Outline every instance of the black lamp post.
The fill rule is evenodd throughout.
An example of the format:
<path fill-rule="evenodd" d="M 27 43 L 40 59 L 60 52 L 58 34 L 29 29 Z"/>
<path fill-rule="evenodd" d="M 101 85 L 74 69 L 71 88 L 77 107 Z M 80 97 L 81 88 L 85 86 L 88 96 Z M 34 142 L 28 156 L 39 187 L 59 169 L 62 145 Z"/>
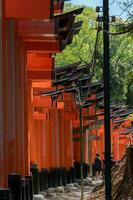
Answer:
<path fill-rule="evenodd" d="M 105 118 L 104 122 L 105 134 L 105 194 L 106 200 L 112 200 L 111 191 L 112 187 L 111 182 L 111 140 L 110 121 L 110 61 L 109 42 L 109 0 L 103 0 L 103 49 L 103 59 L 104 67 L 103 65 L 104 75 L 104 112 Z"/>
<path fill-rule="evenodd" d="M 81 200 L 85 199 L 84 198 L 84 182 L 83 178 L 84 178 L 83 174 L 84 160 L 84 144 L 83 129 L 83 119 L 82 104 L 82 82 L 83 81 L 79 82 L 79 106 L 80 122 L 80 159 L 81 163 L 80 167 L 81 173 Z"/>

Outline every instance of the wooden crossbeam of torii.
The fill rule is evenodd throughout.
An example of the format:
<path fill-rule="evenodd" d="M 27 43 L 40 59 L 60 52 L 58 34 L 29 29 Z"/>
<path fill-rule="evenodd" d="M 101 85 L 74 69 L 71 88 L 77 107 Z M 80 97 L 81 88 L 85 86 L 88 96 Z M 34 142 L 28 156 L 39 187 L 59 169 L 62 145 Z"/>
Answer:
<path fill-rule="evenodd" d="M 25 0 L 5 0 L 5 16 L 9 18 L 17 18 L 21 19 L 23 18 L 27 19 L 31 18 L 36 19 L 34 18 L 44 19 L 48 19 L 53 17 L 54 9 L 53 0 L 45 0 L 45 7 L 44 4 L 44 0 Z"/>
<path fill-rule="evenodd" d="M 28 80 L 32 80 L 32 82 L 36 83 L 40 81 L 42 84 L 42 88 L 44 85 L 45 82 L 45 87 L 47 87 L 46 83 L 51 83 L 52 74 L 52 70 L 54 65 L 54 59 L 47 53 L 28 53 L 27 56 L 27 67 L 26 65 L 27 72 L 27 76 Z"/>
<path fill-rule="evenodd" d="M 30 41 L 26 42 L 25 46 L 27 50 L 27 52 L 34 52 L 38 53 L 36 52 L 40 53 L 38 52 L 50 53 L 52 54 L 61 52 L 61 46 L 59 45 L 61 45 L 60 41 L 61 43 L 60 39 L 59 41 L 54 39 L 52 42 L 50 41 L 43 42 L 43 38 L 42 37 L 42 41 L 36 42 Z"/>
<path fill-rule="evenodd" d="M 17 24 L 17 30 L 19 35 L 23 37 L 26 36 L 36 36 L 36 37 L 40 35 L 40 37 L 43 33 L 43 36 L 48 37 L 52 36 L 51 37 L 53 36 L 53 38 L 55 33 L 56 35 L 58 30 L 55 26 L 55 21 L 53 20 L 19 20 Z"/>
<path fill-rule="evenodd" d="M 79 23 L 74 26 L 74 24 L 75 16 L 81 13 L 83 9 L 84 8 L 81 8 L 64 14 L 56 15 L 52 20 L 48 20 L 48 18 L 47 18 L 43 20 L 37 20 L 37 18 L 34 18 L 34 20 L 30 19 L 26 20 L 22 20 L 22 19 L 17 22 L 17 30 L 19 34 L 22 38 L 23 42 L 25 42 L 25 46 L 27 51 L 30 52 L 38 52 L 53 53 L 53 54 L 61 51 L 66 45 L 72 41 L 73 35 L 74 34 L 75 34 L 77 29 L 79 29 L 79 31 L 82 24 L 83 23 Z M 11 0 L 14 1 L 16 0 Z"/>

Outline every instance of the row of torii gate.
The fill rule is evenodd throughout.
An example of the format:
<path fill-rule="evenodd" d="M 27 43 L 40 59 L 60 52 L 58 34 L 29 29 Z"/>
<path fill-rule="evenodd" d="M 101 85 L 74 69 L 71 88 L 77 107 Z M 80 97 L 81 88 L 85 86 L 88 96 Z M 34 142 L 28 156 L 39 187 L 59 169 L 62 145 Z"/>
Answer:
<path fill-rule="evenodd" d="M 83 21 L 75 22 L 75 17 L 83 11 L 83 7 L 67 13 L 63 13 L 64 0 L 28 0 L 0 0 L 0 87 L 0 188 L 0 199 L 11 199 L 11 192 L 15 200 L 21 199 L 28 200 L 33 198 L 33 189 L 36 194 L 45 189 L 72 182 L 81 176 L 79 168 L 81 155 L 80 146 L 81 142 L 80 137 L 80 124 L 78 98 L 77 93 L 73 92 L 73 84 L 76 84 L 79 80 L 82 84 L 82 90 L 85 95 L 86 100 L 82 108 L 83 113 L 82 120 L 84 150 L 83 154 L 84 166 L 84 178 L 88 173 L 88 166 L 92 164 L 96 153 L 104 153 L 104 127 L 103 122 L 104 118 L 103 87 L 103 83 L 91 83 L 88 74 L 88 66 L 78 62 L 62 68 L 54 69 L 54 55 L 61 52 L 66 46 L 71 43 L 73 36 L 79 32 Z M 112 104 L 111 110 L 112 112 L 111 120 L 112 132 L 111 136 L 112 144 L 112 152 L 115 160 L 119 160 L 124 155 L 126 146 L 132 143 L 132 127 L 131 120 L 123 120 L 129 113 L 119 105 Z"/>

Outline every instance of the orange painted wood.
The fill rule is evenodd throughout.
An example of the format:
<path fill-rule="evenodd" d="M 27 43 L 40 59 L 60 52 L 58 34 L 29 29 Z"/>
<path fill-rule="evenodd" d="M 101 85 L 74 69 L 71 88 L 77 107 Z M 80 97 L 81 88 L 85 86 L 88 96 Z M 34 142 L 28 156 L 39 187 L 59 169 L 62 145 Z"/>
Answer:
<path fill-rule="evenodd" d="M 78 127 L 80 123 L 80 120 L 78 118 L 77 120 L 73 120 L 72 122 L 73 126 L 73 128 L 76 127 Z"/>
<path fill-rule="evenodd" d="M 52 111 L 55 113 L 54 114 L 55 121 L 54 130 L 55 144 L 54 143 L 55 147 L 55 155 L 53 155 L 55 158 L 55 167 L 58 167 L 59 169 L 60 165 L 60 143 L 59 145 L 60 141 L 60 134 L 59 130 L 60 132 L 59 126 L 59 122 L 60 124 L 59 119 L 59 114 L 57 109 Z"/>
<path fill-rule="evenodd" d="M 40 171 L 40 158 L 41 153 L 40 149 L 41 151 L 40 147 L 41 149 L 40 144 L 40 133 L 41 135 L 40 130 L 41 132 L 39 125 L 40 125 L 40 121 L 38 120 L 34 120 L 34 132 L 35 136 L 36 140 L 35 138 L 34 145 L 36 146 L 35 159 L 34 157 L 35 161 L 35 162 L 38 166 L 38 167 Z"/>
<path fill-rule="evenodd" d="M 52 80 L 47 80 L 43 81 L 33 81 L 32 84 L 32 88 L 38 88 L 47 89 L 45 88 L 51 89 L 52 84 Z"/>
<path fill-rule="evenodd" d="M 14 44 L 11 42 L 14 38 L 11 31 L 12 26 L 10 21 L 9 20 L 6 26 L 8 27 L 4 30 L 7 32 L 6 35 L 6 46 L 5 46 L 7 49 L 6 56 L 7 56 L 6 60 L 7 64 L 5 65 L 4 66 L 3 73 L 4 85 L 3 83 L 4 90 L 4 94 L 3 92 L 4 98 L 4 102 L 5 104 L 3 110 L 4 108 L 4 112 L 3 114 L 4 120 L 3 125 L 5 130 L 4 131 L 4 137 L 6 137 L 5 144 L 3 147 L 4 147 L 5 151 L 4 155 L 5 159 L 4 166 L 5 170 L 6 170 L 4 174 L 6 183 L 6 187 L 7 185 L 7 177 L 9 173 L 11 173 L 15 171 L 16 156 L 15 139 L 15 102 L 14 104 L 15 98 L 16 86 L 14 81 L 15 71 L 15 66 L 13 61 L 14 57 L 14 50 L 13 52 Z M 4 45 L 2 51 L 4 52 Z"/>
<path fill-rule="evenodd" d="M 51 79 L 52 76 L 51 71 L 52 70 L 47 70 L 43 69 L 45 70 L 41 69 L 43 70 L 27 70 L 27 78 L 30 80 L 37 81 L 41 80 L 39 81 L 42 81 L 46 79 L 46 80 Z"/>
<path fill-rule="evenodd" d="M 43 152 L 42 149 L 43 147 L 45 151 L 45 144 L 46 140 L 43 141 L 41 140 L 45 137 L 44 133 L 44 129 L 43 124 L 44 126 L 44 120 L 34 120 L 33 127 L 33 131 L 31 137 L 31 146 L 30 150 L 31 156 L 31 163 L 35 163 L 39 166 L 38 167 L 40 171 L 42 167 L 42 162 L 43 162 L 41 158 L 43 157 L 44 159 L 46 151 Z"/>
<path fill-rule="evenodd" d="M 92 161 L 94 162 L 97 152 L 97 145 L 95 140 L 93 140 L 92 143 Z"/>
<path fill-rule="evenodd" d="M 82 111 L 84 116 L 88 115 L 87 116 L 90 114 L 89 113 L 89 109 L 87 108 L 83 108 Z"/>
<path fill-rule="evenodd" d="M 18 0 L 5 0 L 5 16 L 9 18 L 37 18 L 41 19 L 41 18 L 45 19 L 49 19 L 52 16 L 53 12 L 53 0 L 45 0 L 45 3 L 44 0 Z"/>
<path fill-rule="evenodd" d="M 99 131 L 101 139 L 101 156 L 105 151 L 104 145 L 105 147 L 104 142 L 104 125 L 100 125 L 102 126 L 99 128 Z"/>
<path fill-rule="evenodd" d="M 58 167 L 59 165 L 59 158 L 60 160 L 59 155 L 59 129 L 58 114 L 56 109 L 49 109 L 49 116 L 50 114 L 49 119 L 49 159 L 50 167 Z"/>
<path fill-rule="evenodd" d="M 34 125 L 33 112 L 32 97 L 32 82 L 30 81 L 28 81 L 28 92 L 27 90 L 28 94 L 28 129 L 29 141 L 28 146 L 30 154 L 30 163 L 35 163 L 36 161 L 36 156 L 35 158 L 36 152 L 35 154 L 36 144 L 36 139 L 34 131 Z"/>
<path fill-rule="evenodd" d="M 88 98 L 88 100 L 92 100 L 96 99 L 96 92 L 95 94 L 91 94 L 91 97 Z"/>
<path fill-rule="evenodd" d="M 55 109 L 49 109 L 49 117 L 46 121 L 47 125 L 46 128 L 47 126 L 47 133 L 48 131 L 47 136 L 47 150 L 48 154 L 47 152 L 48 157 L 47 158 L 47 162 L 49 166 L 49 168 L 59 167 L 60 165 L 60 153 L 59 148 L 60 150 L 59 143 L 59 126 L 58 111 Z"/>
<path fill-rule="evenodd" d="M 113 135 L 113 152 L 114 160 L 119 160 L 120 159 L 119 152 L 119 136 L 117 132 L 114 132 Z"/>
<path fill-rule="evenodd" d="M 36 54 L 28 54 L 27 57 L 27 68 L 30 69 L 52 69 L 54 64 L 54 58 L 49 57 L 45 57 L 45 54 L 42 53 L 42 55 L 38 54 L 40 55 Z"/>
<path fill-rule="evenodd" d="M 51 44 L 56 42 L 54 41 L 58 41 L 60 44 L 60 45 L 62 44 L 61 39 L 58 35 L 54 34 L 46 34 L 38 35 L 32 34 L 34 35 L 24 35 L 22 38 L 22 42 L 26 43 L 27 42 L 33 42 L 31 43 L 35 42 L 39 42 L 38 43 L 42 42 L 47 44 L 47 43 Z M 42 53 L 42 52 L 38 50 L 38 52 L 36 51 L 33 53 Z M 46 54 L 51 54 L 50 50 L 49 52 L 43 52 Z"/>
<path fill-rule="evenodd" d="M 74 142 L 73 146 L 74 144 L 74 161 L 76 161 L 80 162 L 80 141 L 75 141 L 77 142 Z M 79 138 L 80 136 L 80 134 L 75 134 L 77 135 L 73 138 Z"/>
<path fill-rule="evenodd" d="M 35 137 L 34 144 L 35 151 L 34 152 L 34 161 L 32 161 L 38 165 L 38 169 L 41 170 L 41 154 L 42 156 L 41 151 L 42 140 L 41 136 L 43 135 L 41 135 L 43 131 L 42 126 L 42 122 L 44 121 L 40 120 L 34 120 L 34 133 Z"/>
<path fill-rule="evenodd" d="M 64 136 L 65 142 L 65 167 L 68 168 L 72 166 L 73 166 L 73 161 L 74 163 L 73 156 L 73 141 L 72 126 L 72 122 L 69 120 L 65 120 L 64 125 L 64 130 L 65 138 Z"/>
<path fill-rule="evenodd" d="M 123 142 L 119 143 L 119 159 L 121 160 L 125 154 L 126 152 L 126 146 L 125 141 L 122 143 Z"/>
<path fill-rule="evenodd" d="M 92 140 L 92 159 L 93 163 L 96 156 L 97 152 L 98 153 L 97 140 Z M 92 131 L 92 135 L 96 135 L 96 130 L 94 128 Z"/>
<path fill-rule="evenodd" d="M 29 159 L 28 154 L 29 156 L 28 149 L 28 122 L 27 115 L 28 117 L 27 102 L 27 86 L 25 70 L 26 63 L 25 62 L 25 50 L 24 46 L 21 42 L 21 39 L 17 37 L 18 38 L 15 38 L 15 63 L 15 88 L 16 86 L 15 93 L 15 142 L 16 154 L 15 171 L 16 173 L 20 173 L 22 175 L 28 175 L 30 166 L 29 165 Z"/>
<path fill-rule="evenodd" d="M 65 100 L 65 111 L 67 112 L 71 112 L 72 110 L 72 102 L 67 100 Z"/>
<path fill-rule="evenodd" d="M 47 34 L 55 34 L 56 31 L 55 22 L 52 20 L 53 21 L 49 20 L 50 21 L 46 20 L 41 21 L 39 20 L 34 21 L 30 20 L 19 20 L 17 25 L 18 33 L 21 36 L 29 35 L 33 36 L 31 35 L 35 35 L 38 36 L 36 35 Z"/>
<path fill-rule="evenodd" d="M 40 120 L 44 120 L 42 121 L 46 120 L 47 116 L 47 114 L 46 113 L 34 112 L 33 116 L 35 118 L 33 119 Z"/>
<path fill-rule="evenodd" d="M 48 118 L 45 122 L 45 126 L 46 140 L 46 169 L 49 169 L 50 167 L 50 146 L 51 148 L 50 140 L 51 138 L 50 137 L 49 130 L 50 132 L 49 127 L 49 120 Z"/>
<path fill-rule="evenodd" d="M 72 94 L 70 93 L 64 93 L 63 96 L 65 101 L 68 100 L 72 101 Z"/>
<path fill-rule="evenodd" d="M 58 101 L 59 102 L 64 102 L 65 105 L 65 103 L 63 99 L 63 94 L 61 94 L 60 96 L 59 94 Z M 59 85 L 58 89 L 61 89 L 62 87 L 63 86 L 60 87 Z M 55 89 L 57 88 L 53 86 L 52 88 Z"/>
<path fill-rule="evenodd" d="M 50 96 L 42 97 L 44 96 L 34 96 L 33 99 L 33 106 L 38 107 L 51 108 L 52 104 L 52 100 Z"/>
<path fill-rule="evenodd" d="M 80 160 L 80 139 L 79 141 L 75 141 L 73 142 L 74 154 L 74 161 L 76 161 L 80 162 L 81 158 Z M 73 120 L 72 122 L 73 128 L 75 128 L 80 126 L 80 121 L 78 118 L 77 120 Z M 78 133 L 74 135 L 73 138 L 73 139 L 78 138 L 79 140 L 80 136 L 80 133 Z"/>
<path fill-rule="evenodd" d="M 74 139 L 73 145 L 74 147 L 74 160 L 79 162 L 81 161 L 80 148 L 81 148 L 80 145 L 80 133 L 76 133 L 78 134 L 75 134 L 73 139 Z M 83 158 L 86 164 L 87 163 L 88 165 L 89 160 L 88 162 L 89 157 L 88 153 L 89 143 L 89 134 L 87 129 L 86 132 L 85 132 L 83 137 L 84 141 L 84 147 L 83 152 L 84 150 L 84 156 Z"/>
<path fill-rule="evenodd" d="M 77 112 L 65 112 L 64 115 L 64 119 L 67 120 L 77 120 L 78 114 Z"/>
<path fill-rule="evenodd" d="M 61 46 L 60 41 L 56 40 L 52 41 L 54 42 L 47 42 L 49 41 L 45 42 L 34 42 L 30 41 L 32 42 L 27 42 L 26 44 L 26 48 L 28 52 L 33 52 L 37 51 L 35 52 L 51 53 L 59 53 L 61 49 Z"/>
<path fill-rule="evenodd" d="M 88 151 L 88 147 L 89 149 L 88 143 L 89 135 L 87 130 L 86 129 L 84 140 L 85 140 L 84 143 L 84 160 L 87 165 L 89 161 L 88 158 L 89 158 Z"/>
<path fill-rule="evenodd" d="M 44 119 L 41 123 L 41 138 L 39 139 L 41 139 L 40 143 L 41 147 L 41 155 L 40 159 L 41 163 L 41 169 L 47 168 L 48 170 L 46 163 L 48 154 L 47 156 L 47 146 L 46 141 L 47 143 L 46 136 L 47 138 L 46 127 L 46 122 Z"/>
<path fill-rule="evenodd" d="M 96 134 L 100 139 L 100 140 L 95 141 L 97 142 L 97 151 L 101 156 L 102 151 L 101 142 L 101 137 L 98 129 L 96 130 Z"/>
<path fill-rule="evenodd" d="M 60 40 L 54 35 L 52 35 L 54 32 L 53 22 L 50 22 L 49 27 L 43 22 L 39 22 L 36 24 L 32 22 L 22 21 L 18 28 L 16 22 L 14 28 L 15 34 L 11 31 L 11 37 L 2 39 L 3 35 L 7 35 L 10 33 L 0 35 L 0 39 L 3 46 L 7 47 L 8 50 L 2 49 L 3 54 L 0 61 L 0 69 L 2 77 L 0 81 L 0 108 L 2 112 L 2 123 L 0 124 L 2 128 L 2 136 L 0 133 L 0 148 L 4 146 L 4 150 L 2 151 L 4 155 L 0 152 L 0 175 L 0 187 L 7 185 L 7 179 L 8 173 L 20 173 L 22 176 L 29 175 L 30 162 L 37 163 L 40 171 L 43 167 L 49 168 L 50 166 L 59 167 L 60 163 L 59 124 L 59 120 L 58 111 L 56 110 L 51 121 L 50 114 L 46 120 L 40 120 L 39 111 L 37 114 L 37 120 L 33 119 L 34 115 L 33 110 L 38 110 L 35 106 L 33 109 L 33 90 L 32 79 L 42 81 L 45 79 L 51 80 L 51 70 L 46 71 L 53 68 L 53 58 L 51 58 L 51 53 L 59 52 L 61 48 Z M 22 0 L 5 0 L 5 9 L 6 17 L 10 17 L 22 19 L 26 17 L 29 21 L 29 18 L 50 18 L 51 5 L 54 1 L 46 0 L 44 3 L 44 0 L 28 0 L 30 1 Z M 26 62 L 26 53 L 32 51 L 36 53 L 41 51 L 41 53 L 34 56 L 30 60 L 27 56 L 28 66 Z M 29 35 L 28 42 L 25 46 L 23 42 L 24 38 L 18 37 L 18 33 L 22 35 Z M 53 145 L 54 153 L 51 157 L 51 138 L 53 139 L 54 136 Z M 40 35 L 42 32 L 45 36 L 36 37 L 31 37 L 31 33 Z M 72 148 L 71 135 L 69 135 L 69 142 L 70 153 Z M 10 43 L 15 44 L 14 49 L 15 50 L 14 55 Z M 49 82 L 40 87 L 50 87 Z M 68 165 L 71 166 L 72 159 L 68 160 Z M 26 71 L 27 66 L 34 71 Z M 43 70 L 37 71 L 39 69 L 46 69 L 45 73 Z M 5 27 L 2 25 L 1 30 L 3 31 Z M 36 41 L 40 41 L 43 37 L 43 43 Z M 15 35 L 14 42 L 12 39 L 13 35 Z M 35 104 L 39 106 L 40 101 Z M 12 26 L 8 29 L 12 31 Z M 53 124 L 53 129 L 51 129 L 51 124 Z M 24 48 L 28 47 L 26 52 Z M 50 33 L 50 37 L 46 35 Z M 15 57 L 15 65 L 13 63 Z M 5 88 L 1 88 L 2 84 Z M 47 104 L 46 109 L 48 106 L 48 102 L 46 101 Z M 35 87 L 38 88 L 39 84 Z"/>
<path fill-rule="evenodd" d="M 42 171 L 40 170 L 47 167 L 46 164 L 46 156 L 47 156 L 46 152 L 47 154 L 46 149 L 46 138 L 45 125 L 45 121 L 43 120 L 34 120 L 34 133 L 36 136 L 36 141 L 33 142 L 35 142 L 34 145 L 36 146 L 36 150 L 34 159 L 35 161 L 33 162 L 36 162 L 40 171 Z"/>
<path fill-rule="evenodd" d="M 95 108 L 93 107 L 89 107 L 89 116 L 94 116 L 95 114 Z"/>
<path fill-rule="evenodd" d="M 128 119 L 123 122 L 123 123 L 125 127 L 127 127 L 131 126 L 131 120 Z"/>
<path fill-rule="evenodd" d="M 5 68 L 6 70 L 6 54 L 7 56 L 6 47 L 6 32 L 4 20 L 3 16 L 2 3 L 1 1 L 0 12 L 0 16 L 1 20 L 0 27 L 1 30 L 0 35 L 0 43 L 4 45 L 0 46 L 0 187 L 7 187 L 7 181 L 8 165 L 7 161 L 8 157 L 8 140 L 7 131 L 5 131 L 6 126 L 7 112 L 4 112 L 8 109 L 6 109 L 7 105 L 7 100 L 9 96 L 8 92 L 7 94 L 8 96 L 5 95 L 7 90 L 7 86 L 6 81 L 8 80 L 6 77 L 7 74 Z M 4 91 L 4 95 L 3 93 Z M 9 56 L 9 53 L 8 54 Z"/>
<path fill-rule="evenodd" d="M 98 115 L 98 120 L 101 120 L 105 118 L 103 117 L 105 116 L 101 115 L 99 117 Z"/>
<path fill-rule="evenodd" d="M 57 109 L 64 109 L 64 102 L 57 102 Z"/>
<path fill-rule="evenodd" d="M 64 111 L 62 110 L 57 111 L 59 112 L 59 132 L 60 136 L 59 134 L 60 141 L 60 145 L 59 143 L 60 147 L 60 167 L 65 167 L 65 138 L 64 127 L 65 129 L 64 125 L 65 121 L 64 120 Z"/>

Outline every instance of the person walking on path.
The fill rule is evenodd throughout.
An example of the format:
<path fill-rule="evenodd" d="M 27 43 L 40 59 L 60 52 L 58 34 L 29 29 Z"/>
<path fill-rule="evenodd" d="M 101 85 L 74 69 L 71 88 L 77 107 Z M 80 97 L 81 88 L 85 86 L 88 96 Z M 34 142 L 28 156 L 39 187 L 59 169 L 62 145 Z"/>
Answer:
<path fill-rule="evenodd" d="M 96 157 L 94 161 L 94 167 L 96 179 L 101 179 L 103 174 L 104 163 L 103 162 L 100 156 L 100 154 L 96 154 Z"/>

